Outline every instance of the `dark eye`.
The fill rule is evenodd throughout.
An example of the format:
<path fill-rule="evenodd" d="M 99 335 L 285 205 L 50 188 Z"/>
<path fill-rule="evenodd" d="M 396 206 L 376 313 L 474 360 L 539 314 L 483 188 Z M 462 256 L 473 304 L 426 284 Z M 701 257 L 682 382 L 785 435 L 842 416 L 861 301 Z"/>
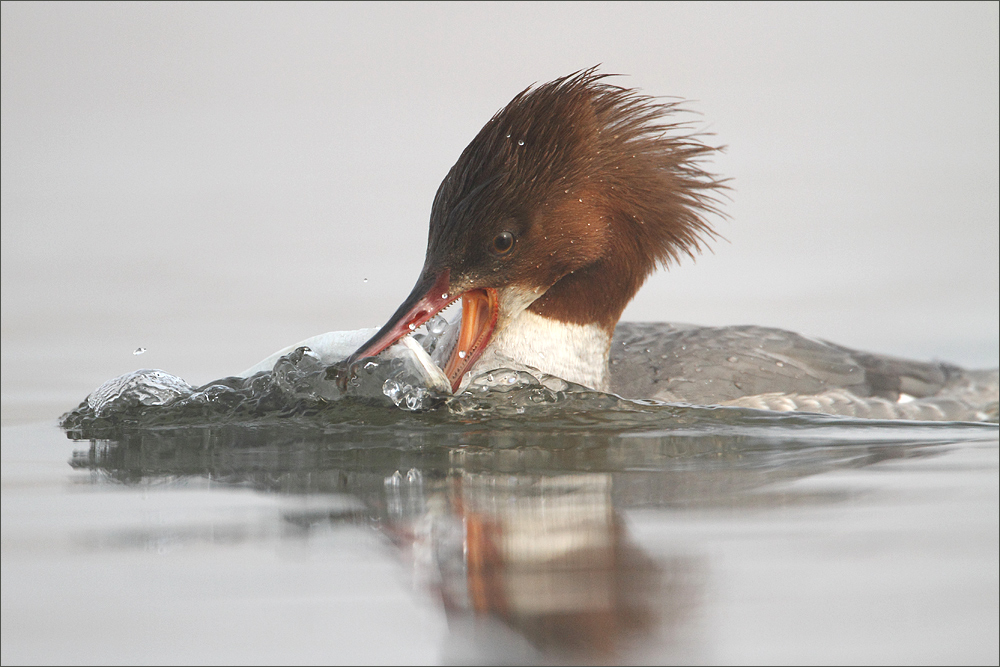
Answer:
<path fill-rule="evenodd" d="M 506 254 L 513 248 L 515 240 L 514 236 L 511 232 L 505 231 L 495 237 L 492 242 L 492 249 L 495 254 L 502 255 Z"/>

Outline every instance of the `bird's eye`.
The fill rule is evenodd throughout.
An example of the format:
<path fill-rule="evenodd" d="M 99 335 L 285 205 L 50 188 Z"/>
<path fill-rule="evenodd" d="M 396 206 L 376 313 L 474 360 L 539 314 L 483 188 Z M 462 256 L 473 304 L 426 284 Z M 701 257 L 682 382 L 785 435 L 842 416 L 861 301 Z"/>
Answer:
<path fill-rule="evenodd" d="M 506 254 L 513 248 L 515 240 L 514 236 L 511 232 L 505 231 L 495 237 L 492 242 L 492 249 L 495 254 L 500 255 Z"/>

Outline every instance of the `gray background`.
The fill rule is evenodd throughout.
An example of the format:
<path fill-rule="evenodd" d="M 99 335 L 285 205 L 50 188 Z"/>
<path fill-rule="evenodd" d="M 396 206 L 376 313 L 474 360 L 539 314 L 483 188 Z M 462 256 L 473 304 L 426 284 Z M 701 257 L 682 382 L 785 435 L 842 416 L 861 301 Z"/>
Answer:
<path fill-rule="evenodd" d="M 422 264 L 429 208 L 437 185 L 461 151 L 493 113 L 525 86 L 596 64 L 649 94 L 689 98 L 700 126 L 729 148 L 715 160 L 715 170 L 735 180 L 714 252 L 653 277 L 625 313 L 625 319 L 780 326 L 870 350 L 983 365 L 998 363 L 998 4 L 795 5 L 557 4 L 396 5 L 28 4 L 2 3 L 2 365 L 4 422 L 55 416 L 113 374 L 157 366 L 197 383 L 241 370 L 281 346 L 324 331 L 381 325 L 409 291 Z"/>

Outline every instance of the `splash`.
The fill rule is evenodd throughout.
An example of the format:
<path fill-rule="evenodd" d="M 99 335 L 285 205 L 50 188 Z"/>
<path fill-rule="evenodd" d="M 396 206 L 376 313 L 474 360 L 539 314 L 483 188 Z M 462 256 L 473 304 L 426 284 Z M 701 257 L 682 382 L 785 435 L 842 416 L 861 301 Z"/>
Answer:
<path fill-rule="evenodd" d="M 75 435 L 96 434 L 117 428 L 236 424 L 287 424 L 290 420 L 320 428 L 332 424 L 408 424 L 406 414 L 423 414 L 422 422 L 436 425 L 481 423 L 522 428 L 538 428 L 556 438 L 580 429 L 658 430 L 719 427 L 734 424 L 791 427 L 832 424 L 842 426 L 851 420 L 792 411 L 780 414 L 763 399 L 773 396 L 766 393 L 721 405 L 692 405 L 681 398 L 650 399 L 657 387 L 615 387 L 615 393 L 597 392 L 526 367 L 498 368 L 471 378 L 455 396 L 439 367 L 456 343 L 458 326 L 437 317 L 379 355 L 348 365 L 341 361 L 373 334 L 374 330 L 326 333 L 283 350 L 242 373 L 195 387 L 163 370 L 141 369 L 105 382 L 62 419 L 62 426 Z M 656 347 L 671 336 L 683 337 L 674 348 L 681 350 L 700 347 L 722 358 L 716 361 L 703 351 L 707 365 L 733 366 L 732 346 L 715 352 L 694 338 L 706 329 L 634 324 L 620 326 L 610 360 L 619 380 L 661 369 L 653 376 L 684 379 L 673 360 Z M 926 400 L 891 401 L 879 397 L 861 400 L 851 396 L 854 421 L 869 426 L 888 423 L 871 417 L 917 418 L 929 411 Z M 757 337 L 752 337 L 756 356 L 772 354 Z M 725 335 L 746 337 L 751 333 L 729 329 Z M 996 408 L 988 406 L 987 420 L 996 421 Z M 933 406 L 938 411 L 947 403 L 938 395 Z M 772 395 L 786 404 L 791 395 Z M 944 397 L 962 409 L 960 400 Z M 952 384 L 969 395 L 965 385 Z M 960 377 L 976 378 L 973 371 Z M 833 397 L 844 403 L 842 392 Z"/>

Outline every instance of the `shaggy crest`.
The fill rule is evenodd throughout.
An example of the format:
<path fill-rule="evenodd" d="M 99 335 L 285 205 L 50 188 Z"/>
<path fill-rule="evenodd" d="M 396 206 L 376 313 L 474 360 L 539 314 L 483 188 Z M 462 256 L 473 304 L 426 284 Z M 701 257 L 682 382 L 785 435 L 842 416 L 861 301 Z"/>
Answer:
<path fill-rule="evenodd" d="M 718 212 L 716 195 L 724 184 L 700 166 L 704 158 L 715 151 L 674 117 L 683 109 L 675 102 L 664 103 L 632 90 L 606 83 L 609 76 L 590 68 L 521 92 L 483 127 L 449 172 L 437 192 L 431 215 L 426 271 L 446 267 L 480 286 L 491 276 L 482 269 L 490 266 L 498 285 L 517 281 L 519 275 L 544 273 L 548 292 L 531 307 L 535 312 L 570 322 L 600 321 L 613 327 L 624 307 L 657 264 L 670 264 L 686 254 L 693 257 L 715 235 L 705 215 Z M 520 244 L 533 246 L 531 253 L 513 253 L 499 265 L 480 240 L 510 232 Z M 601 289 L 578 295 L 585 286 L 573 277 L 599 270 Z"/>

